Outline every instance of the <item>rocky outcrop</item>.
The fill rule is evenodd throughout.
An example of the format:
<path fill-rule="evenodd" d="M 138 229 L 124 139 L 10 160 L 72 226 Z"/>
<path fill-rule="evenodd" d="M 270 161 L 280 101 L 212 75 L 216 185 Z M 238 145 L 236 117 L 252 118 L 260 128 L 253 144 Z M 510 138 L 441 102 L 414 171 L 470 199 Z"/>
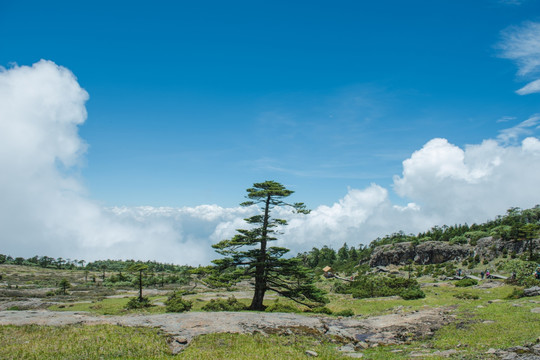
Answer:
<path fill-rule="evenodd" d="M 473 249 L 467 245 L 460 245 L 441 242 L 430 241 L 419 244 L 415 248 L 415 253 L 414 262 L 421 264 L 428 264 L 432 263 L 435 264 L 444 262 L 455 259 L 465 259 L 473 254 Z"/>
<path fill-rule="evenodd" d="M 477 244 L 475 248 L 475 255 L 479 255 L 481 259 L 486 259 L 490 260 L 504 253 L 512 253 L 521 254 L 527 252 L 529 249 L 529 245 L 527 241 L 506 241 L 499 239 L 495 239 L 492 237 L 486 237 L 478 240 Z M 540 239 L 534 239 L 533 242 L 533 246 L 536 250 L 540 248 Z"/>
<path fill-rule="evenodd" d="M 423 242 L 417 245 L 411 242 L 407 242 L 385 245 L 380 246 L 374 249 L 370 259 L 370 266 L 404 265 L 413 261 L 418 264 L 437 264 L 452 260 L 456 260 L 460 261 L 471 256 L 479 256 L 480 259 L 485 259 L 490 260 L 504 253 L 512 253 L 521 254 L 527 251 L 529 244 L 525 241 L 505 241 L 490 237 L 486 237 L 478 240 L 475 246 L 468 245 L 452 244 L 448 242 L 438 241 L 429 241 Z M 540 239 L 534 239 L 533 244 L 534 248 L 540 249 Z"/>
<path fill-rule="evenodd" d="M 371 256 L 370 263 L 370 267 L 379 266 L 385 266 L 393 264 L 406 264 L 412 261 L 418 264 L 434 264 L 456 259 L 463 259 L 468 257 L 474 252 L 473 248 L 467 245 L 463 245 L 451 244 L 447 242 L 431 241 L 426 241 L 415 246 L 412 242 L 408 242 L 385 245 L 375 248 Z"/>

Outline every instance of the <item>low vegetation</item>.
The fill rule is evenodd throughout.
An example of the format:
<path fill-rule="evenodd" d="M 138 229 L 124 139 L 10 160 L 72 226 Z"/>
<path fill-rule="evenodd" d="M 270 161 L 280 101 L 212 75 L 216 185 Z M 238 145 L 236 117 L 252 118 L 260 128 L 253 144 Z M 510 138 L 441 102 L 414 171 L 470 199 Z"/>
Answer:
<path fill-rule="evenodd" d="M 142 309 L 150 307 L 151 305 L 150 301 L 148 297 L 132 297 L 134 298 L 130 298 L 126 305 L 126 309 L 130 310 L 137 309 Z"/>
<path fill-rule="evenodd" d="M 57 359 L 172 359 L 171 354 L 164 337 L 159 335 L 158 330 L 147 328 L 130 328 L 108 325 L 82 326 L 48 326 L 29 325 L 25 326 L 0 326 L 0 359 L 38 359 L 42 360 Z"/>
<path fill-rule="evenodd" d="M 247 306 L 239 301 L 233 296 L 232 296 L 225 300 L 219 299 L 211 299 L 207 304 L 202 307 L 202 310 L 207 311 L 238 311 L 247 310 Z"/>
<path fill-rule="evenodd" d="M 478 285 L 478 281 L 474 279 L 465 278 L 455 282 L 455 286 L 458 287 L 468 287 Z"/>
<path fill-rule="evenodd" d="M 167 313 L 168 312 L 173 312 L 178 313 L 185 312 L 191 310 L 193 304 L 192 301 L 189 301 L 182 298 L 182 292 L 175 291 L 168 297 L 165 303 Z"/>
<path fill-rule="evenodd" d="M 337 283 L 334 287 L 335 293 L 350 294 L 355 298 L 367 298 L 391 296 L 398 295 L 407 300 L 422 298 L 426 296 L 421 289 L 417 280 L 394 276 L 370 275 L 366 275 L 355 279 L 354 281 L 346 283 Z"/>

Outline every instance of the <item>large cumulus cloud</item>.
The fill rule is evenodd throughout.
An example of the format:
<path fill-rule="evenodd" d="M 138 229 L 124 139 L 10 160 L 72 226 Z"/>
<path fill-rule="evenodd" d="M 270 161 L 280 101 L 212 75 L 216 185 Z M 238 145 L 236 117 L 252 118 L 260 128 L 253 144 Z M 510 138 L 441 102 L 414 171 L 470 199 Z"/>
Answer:
<path fill-rule="evenodd" d="M 179 208 L 149 207 L 125 207 L 103 208 L 90 198 L 81 184 L 77 170 L 87 146 L 78 134 L 78 128 L 86 119 L 85 101 L 89 98 L 70 71 L 49 61 L 41 61 L 31 66 L 14 67 L 0 72 L 0 252 L 18 256 L 49 255 L 90 260 L 100 258 L 123 258 L 150 259 L 192 265 L 207 264 L 215 255 L 209 245 L 233 235 L 236 229 L 244 226 L 243 219 L 257 211 L 254 207 L 225 208 L 215 205 Z M 388 189 L 374 183 L 364 189 L 352 188 L 331 206 L 318 206 L 308 216 L 293 214 L 289 209 L 282 209 L 275 215 L 288 219 L 289 224 L 279 241 L 296 252 L 308 250 L 314 246 L 368 243 L 376 237 L 400 230 L 415 233 L 436 225 L 484 221 L 504 212 L 509 206 L 530 207 L 540 202 L 537 189 L 540 182 L 540 140 L 533 136 L 539 117 L 535 115 L 514 127 L 502 131 L 497 139 L 490 139 L 461 148 L 442 138 L 432 139 L 403 162 L 402 175 L 395 176 L 393 186 Z M 399 196 L 402 200 L 399 205 L 391 201 Z"/>
<path fill-rule="evenodd" d="M 364 189 L 350 189 L 345 197 L 331 206 L 320 206 L 306 217 L 291 219 L 285 238 L 296 249 L 331 244 L 338 246 L 346 241 L 350 244 L 362 243 L 367 244 L 376 237 L 402 230 L 414 233 L 426 230 L 433 225 L 482 222 L 504 213 L 511 206 L 527 208 L 540 203 L 538 188 L 540 181 L 540 140 L 529 136 L 516 145 L 504 145 L 495 140 L 485 140 L 480 144 L 467 146 L 463 149 L 442 138 L 432 139 L 403 162 L 403 175 L 394 177 L 393 190 L 400 196 L 411 201 L 405 206 L 392 205 L 388 190 L 374 184 Z"/>
<path fill-rule="evenodd" d="M 219 223 L 243 216 L 247 209 L 226 209 L 216 206 L 201 206 L 193 208 L 177 209 L 160 208 L 104 209 L 89 198 L 78 177 L 77 167 L 87 147 L 78 134 L 78 126 L 85 121 L 87 116 L 85 106 L 88 96 L 70 71 L 51 62 L 43 60 L 31 66 L 16 66 L 0 73 L 0 252 L 20 256 L 46 255 L 58 257 L 91 259 L 102 258 L 123 258 L 156 259 L 168 262 L 197 264 L 208 262 L 212 255 L 208 245 L 210 237 Z"/>

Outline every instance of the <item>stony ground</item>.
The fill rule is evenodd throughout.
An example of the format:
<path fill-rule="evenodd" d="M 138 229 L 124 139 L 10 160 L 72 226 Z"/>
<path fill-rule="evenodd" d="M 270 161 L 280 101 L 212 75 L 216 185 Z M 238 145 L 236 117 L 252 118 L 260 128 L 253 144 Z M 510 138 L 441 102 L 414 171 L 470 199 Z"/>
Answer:
<path fill-rule="evenodd" d="M 229 312 L 210 313 L 206 312 L 193 312 L 181 314 L 133 315 L 125 316 L 98 316 L 83 312 L 56 312 L 44 310 L 12 311 L 0 311 L 0 325 L 22 325 L 33 324 L 58 326 L 76 324 L 111 324 L 125 326 L 138 326 L 159 328 L 170 337 L 170 346 L 174 353 L 179 352 L 196 336 L 206 334 L 224 332 L 236 333 L 289 334 L 293 333 L 325 336 L 341 342 L 364 348 L 378 344 L 395 344 L 432 335 L 434 331 L 453 320 L 450 308 L 435 308 L 400 314 L 394 314 L 364 318 L 336 318 L 321 316 L 309 316 L 285 313 Z"/>

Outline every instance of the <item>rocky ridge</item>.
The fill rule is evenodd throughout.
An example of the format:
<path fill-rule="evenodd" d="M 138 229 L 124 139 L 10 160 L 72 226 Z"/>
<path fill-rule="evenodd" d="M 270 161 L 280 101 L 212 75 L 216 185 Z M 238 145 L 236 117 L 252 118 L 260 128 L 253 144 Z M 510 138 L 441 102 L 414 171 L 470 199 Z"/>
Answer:
<path fill-rule="evenodd" d="M 417 245 L 411 242 L 407 242 L 384 245 L 378 247 L 374 249 L 370 259 L 370 266 L 404 265 L 413 262 L 424 265 L 441 263 L 452 260 L 463 260 L 471 256 L 478 256 L 482 259 L 491 260 L 504 252 L 511 253 L 521 254 L 528 250 L 528 243 L 525 241 L 505 241 L 491 237 L 486 237 L 478 240 L 476 245 L 462 244 L 452 244 L 448 242 L 438 241 L 428 241 L 420 243 Z M 540 248 L 540 239 L 534 239 L 532 245 L 536 248 Z"/>

